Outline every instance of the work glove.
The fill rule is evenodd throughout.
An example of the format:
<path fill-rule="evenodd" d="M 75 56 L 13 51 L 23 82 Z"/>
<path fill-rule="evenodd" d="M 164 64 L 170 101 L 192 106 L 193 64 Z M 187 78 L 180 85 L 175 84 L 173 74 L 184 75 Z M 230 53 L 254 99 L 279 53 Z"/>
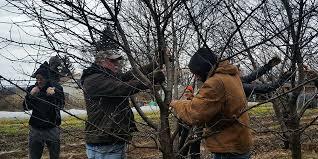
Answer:
<path fill-rule="evenodd" d="M 276 56 L 272 58 L 267 64 L 272 67 L 276 66 L 277 65 L 281 62 L 281 59 L 277 56 Z"/>
<path fill-rule="evenodd" d="M 55 87 L 48 87 L 46 91 L 47 95 L 53 95 L 55 92 Z"/>
<path fill-rule="evenodd" d="M 151 80 L 149 81 L 153 81 L 155 84 L 159 84 L 164 82 L 165 80 L 165 76 L 163 72 L 161 71 L 155 71 L 151 73 L 146 76 Z"/>

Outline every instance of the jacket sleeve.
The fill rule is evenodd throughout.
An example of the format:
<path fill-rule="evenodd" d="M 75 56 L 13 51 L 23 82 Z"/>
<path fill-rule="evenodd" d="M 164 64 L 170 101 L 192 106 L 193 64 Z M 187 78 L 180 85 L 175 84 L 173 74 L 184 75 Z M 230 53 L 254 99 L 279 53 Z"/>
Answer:
<path fill-rule="evenodd" d="M 241 79 L 242 83 L 249 83 L 255 80 L 265 74 L 270 70 L 273 68 L 268 64 L 263 65 L 262 67 L 260 67 L 249 74 L 250 75 L 242 76 Z"/>
<path fill-rule="evenodd" d="M 142 73 L 146 74 L 146 75 L 150 73 L 158 67 L 158 66 L 157 62 L 154 61 L 150 63 L 139 68 L 139 69 Z M 135 79 L 135 72 L 132 70 L 131 70 L 127 72 L 122 74 L 121 77 L 123 81 L 128 81 L 134 79 Z"/>
<path fill-rule="evenodd" d="M 225 91 L 223 83 L 220 81 L 215 79 L 209 80 L 208 78 L 208 82 L 205 82 L 197 95 L 194 96 L 192 100 L 183 100 L 175 101 L 175 102 L 172 106 L 175 110 L 177 114 L 177 116 L 187 123 L 191 125 L 200 125 L 204 123 L 209 122 L 220 112 L 224 104 L 225 98 Z"/>
<path fill-rule="evenodd" d="M 113 97 L 124 96 L 128 96 L 136 93 L 140 91 L 140 90 L 149 89 L 139 81 L 135 80 L 131 80 L 127 82 L 124 82 L 118 79 L 117 79 L 110 77 L 105 76 L 102 74 L 94 74 L 89 77 L 85 79 L 83 84 L 84 92 L 88 95 L 92 97 L 97 96 Z"/>
<path fill-rule="evenodd" d="M 274 91 L 284 83 L 284 81 L 280 79 L 271 83 L 259 84 L 257 84 L 243 83 L 243 88 L 246 95 L 248 97 L 252 94 L 256 93 L 257 94 L 262 94 L 269 93 Z"/>
<path fill-rule="evenodd" d="M 26 91 L 27 93 L 23 102 L 23 108 L 25 111 L 30 110 L 34 109 L 33 108 L 33 103 L 35 102 L 34 99 L 30 93 L 32 89 L 34 86 L 31 86 L 27 88 Z"/>

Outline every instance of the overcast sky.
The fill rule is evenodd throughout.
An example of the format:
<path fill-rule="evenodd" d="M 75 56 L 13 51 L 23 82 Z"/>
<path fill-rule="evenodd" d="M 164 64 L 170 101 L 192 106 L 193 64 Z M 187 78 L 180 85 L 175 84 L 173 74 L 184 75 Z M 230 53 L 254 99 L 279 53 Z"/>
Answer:
<path fill-rule="evenodd" d="M 39 52 L 27 46 L 18 46 L 11 43 L 5 42 L 3 38 L 12 39 L 18 41 L 30 43 L 41 43 L 40 39 L 31 36 L 27 34 L 35 35 L 40 34 L 39 30 L 34 28 L 26 27 L 20 28 L 13 24 L 24 21 L 29 19 L 25 15 L 13 13 L 14 12 L 18 12 L 17 9 L 10 7 L 5 4 L 7 4 L 5 0 L 0 0 L 0 38 L 1 36 L 0 43 L 0 75 L 6 78 L 11 79 L 17 79 L 19 80 L 24 79 L 28 80 L 31 78 L 27 75 L 31 75 L 35 68 L 39 67 L 39 64 L 35 64 L 34 60 L 41 62 L 48 60 L 48 57 L 44 57 L 30 56 L 31 55 L 35 55 Z M 27 25 L 31 25 L 35 22 L 31 21 Z"/>

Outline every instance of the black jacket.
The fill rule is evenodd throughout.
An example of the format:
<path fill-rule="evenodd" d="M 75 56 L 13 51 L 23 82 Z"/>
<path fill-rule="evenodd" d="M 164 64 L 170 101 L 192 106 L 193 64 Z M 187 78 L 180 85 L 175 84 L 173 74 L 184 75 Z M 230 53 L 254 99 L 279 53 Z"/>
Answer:
<path fill-rule="evenodd" d="M 250 83 L 265 74 L 272 68 L 269 64 L 265 64 L 265 65 L 259 68 L 248 75 L 246 76 L 241 77 L 242 82 L 244 91 L 247 97 L 248 97 L 252 94 L 262 94 L 269 93 L 276 90 L 279 87 L 284 84 L 289 76 L 288 74 L 281 76 L 278 80 L 268 83 Z"/>
<path fill-rule="evenodd" d="M 129 96 L 130 96 L 140 91 L 140 90 L 149 89 L 138 80 L 133 79 L 133 74 L 130 72 L 123 74 L 114 74 L 111 70 L 103 68 L 95 64 L 92 65 L 92 66 L 84 70 L 81 78 L 85 99 L 88 118 L 85 127 L 85 133 L 86 143 L 91 144 L 106 144 L 118 142 L 124 142 L 131 139 L 131 132 L 137 131 L 132 110 L 129 105 Z M 149 68 L 143 69 L 146 73 L 153 70 Z"/>
<path fill-rule="evenodd" d="M 27 88 L 28 93 L 25 97 L 25 101 L 24 99 L 23 106 L 24 110 L 32 110 L 32 114 L 28 124 L 32 126 L 39 129 L 46 129 L 55 127 L 60 125 L 61 123 L 61 119 L 60 110 L 63 109 L 65 103 L 64 100 L 65 100 L 64 96 L 63 87 L 58 84 L 59 83 L 48 82 L 40 91 L 40 92 L 33 95 L 29 94 L 31 91 L 36 85 L 33 85 Z M 48 87 L 55 87 L 55 93 L 52 95 L 47 95 L 46 91 Z"/>
<path fill-rule="evenodd" d="M 270 70 L 273 68 L 268 64 L 266 64 L 262 66 L 255 70 L 249 74 L 245 76 L 242 76 L 241 79 L 242 83 L 250 83 L 254 81 L 260 77 L 265 74 Z"/>
<path fill-rule="evenodd" d="M 246 95 L 248 97 L 252 94 L 262 94 L 269 93 L 274 91 L 279 87 L 283 85 L 285 83 L 286 79 L 281 78 L 277 80 L 270 83 L 252 83 L 254 84 L 248 83 L 243 83 L 243 88 Z"/>

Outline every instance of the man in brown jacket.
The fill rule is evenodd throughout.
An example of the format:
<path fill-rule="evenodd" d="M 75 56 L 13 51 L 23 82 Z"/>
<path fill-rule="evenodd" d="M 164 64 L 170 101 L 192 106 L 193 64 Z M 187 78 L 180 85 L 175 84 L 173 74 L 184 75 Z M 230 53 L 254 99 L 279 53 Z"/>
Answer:
<path fill-rule="evenodd" d="M 249 117 L 247 113 L 240 115 L 241 111 L 247 106 L 247 102 L 237 67 L 226 61 L 219 63 L 213 75 L 209 76 L 210 69 L 217 63 L 217 56 L 208 49 L 206 48 L 201 48 L 192 56 L 188 66 L 193 74 L 204 83 L 196 96 L 194 96 L 192 100 L 180 100 L 171 102 L 171 107 L 173 107 L 178 117 L 185 122 L 191 125 L 205 125 L 205 132 L 204 136 L 207 149 L 214 154 L 215 159 L 248 159 L 250 155 L 250 151 L 252 143 L 251 133 L 249 129 Z"/>

